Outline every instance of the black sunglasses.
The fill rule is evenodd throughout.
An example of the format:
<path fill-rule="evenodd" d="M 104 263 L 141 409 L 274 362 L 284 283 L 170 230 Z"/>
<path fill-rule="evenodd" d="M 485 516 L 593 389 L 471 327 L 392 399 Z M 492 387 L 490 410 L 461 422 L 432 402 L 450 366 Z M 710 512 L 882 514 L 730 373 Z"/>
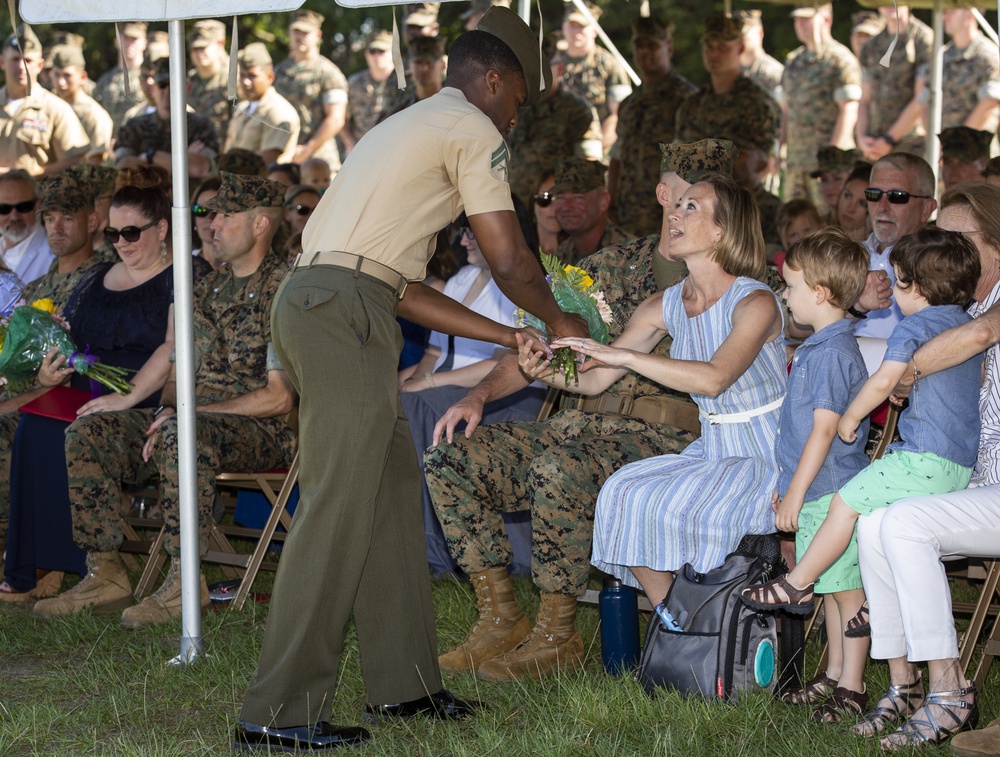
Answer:
<path fill-rule="evenodd" d="M 308 216 L 316 208 L 313 206 L 307 206 L 299 204 L 297 205 L 290 205 L 286 206 L 286 209 L 291 211 L 292 210 L 296 211 L 298 215 L 303 216 Z"/>
<path fill-rule="evenodd" d="M 164 89 L 169 88 L 170 84 L 169 79 L 164 81 L 156 81 L 155 83 L 156 87 L 160 89 Z"/>
<path fill-rule="evenodd" d="M 131 226 L 124 227 L 120 230 L 112 227 L 106 227 L 103 231 L 106 240 L 113 244 L 118 243 L 119 239 L 123 238 L 126 242 L 133 243 L 137 242 L 144 231 L 156 225 L 158 221 L 153 221 L 141 227 Z"/>
<path fill-rule="evenodd" d="M 908 191 L 895 189 L 885 190 L 869 187 L 864 190 L 864 194 L 866 201 L 874 203 L 879 201 L 884 193 L 887 197 L 888 201 L 892 204 L 903 205 L 908 203 L 911 198 L 931 199 L 931 196 L 912 194 Z"/>
<path fill-rule="evenodd" d="M 192 206 L 192 214 L 196 217 L 205 217 L 214 212 L 205 206 L 197 204 Z"/>
<path fill-rule="evenodd" d="M 549 206 L 554 200 L 556 195 L 550 192 L 543 192 L 535 195 L 533 198 L 537 206 L 544 208 Z"/>
<path fill-rule="evenodd" d="M 0 215 L 8 215 L 14 210 L 22 214 L 28 213 L 36 207 L 37 199 L 33 199 L 14 204 L 0 204 Z"/>

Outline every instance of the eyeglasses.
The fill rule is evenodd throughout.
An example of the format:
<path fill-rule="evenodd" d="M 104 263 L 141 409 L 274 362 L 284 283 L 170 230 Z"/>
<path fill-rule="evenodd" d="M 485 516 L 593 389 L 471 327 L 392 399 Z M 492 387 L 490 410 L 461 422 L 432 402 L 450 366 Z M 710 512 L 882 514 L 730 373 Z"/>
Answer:
<path fill-rule="evenodd" d="M 170 84 L 169 80 L 165 80 L 167 81 L 158 81 L 155 83 L 157 88 L 162 89 L 164 89 L 169 88 Z"/>
<path fill-rule="evenodd" d="M 37 199 L 33 199 L 14 204 L 0 204 L 0 215 L 6 216 L 15 210 L 19 213 L 25 214 L 31 211 L 36 207 Z"/>
<path fill-rule="evenodd" d="M 211 210 L 205 206 L 198 204 L 194 204 L 191 209 L 193 215 L 200 218 L 205 217 L 215 212 Z"/>
<path fill-rule="evenodd" d="M 904 190 L 893 189 L 889 190 L 885 190 L 869 187 L 864 190 L 864 194 L 866 201 L 873 203 L 879 202 L 884 193 L 889 203 L 893 204 L 902 205 L 907 204 L 911 198 L 931 199 L 931 196 L 914 194 Z"/>
<path fill-rule="evenodd" d="M 112 227 L 106 227 L 103 231 L 105 238 L 112 244 L 117 244 L 122 237 L 126 242 L 133 243 L 137 242 L 144 231 L 156 225 L 158 221 L 152 221 L 142 227 L 130 226 L 125 227 L 120 230 Z"/>
<path fill-rule="evenodd" d="M 308 216 L 316 208 L 313 206 L 307 206 L 299 204 L 294 206 L 290 205 L 286 206 L 286 209 L 290 211 L 294 211 L 300 216 Z"/>
<path fill-rule="evenodd" d="M 550 192 L 542 192 L 533 196 L 534 201 L 537 206 L 544 208 L 549 206 L 555 199 L 556 195 Z"/>

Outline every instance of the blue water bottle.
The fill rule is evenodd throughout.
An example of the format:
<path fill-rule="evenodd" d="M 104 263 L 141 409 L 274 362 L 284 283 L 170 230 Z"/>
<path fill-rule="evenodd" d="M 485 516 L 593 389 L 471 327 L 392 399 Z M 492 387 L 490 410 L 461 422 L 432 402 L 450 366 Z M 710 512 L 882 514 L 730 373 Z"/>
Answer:
<path fill-rule="evenodd" d="M 599 608 L 601 623 L 602 660 L 605 669 L 609 674 L 618 675 L 636 668 L 639 660 L 639 640 L 637 594 L 635 590 L 623 584 L 618 578 L 605 577 L 599 597 Z"/>

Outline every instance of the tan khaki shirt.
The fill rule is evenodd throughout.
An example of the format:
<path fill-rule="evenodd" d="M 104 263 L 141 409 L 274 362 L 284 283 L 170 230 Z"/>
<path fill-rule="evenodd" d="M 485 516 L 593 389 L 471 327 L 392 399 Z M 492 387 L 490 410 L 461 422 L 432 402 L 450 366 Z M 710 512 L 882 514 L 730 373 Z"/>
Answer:
<path fill-rule="evenodd" d="M 488 116 L 471 104 L 460 90 L 448 86 L 435 95 L 410 107 L 373 128 L 351 153 L 309 220 L 303 232 L 303 253 L 336 250 L 360 255 L 384 264 L 411 281 L 423 280 L 437 233 L 464 211 L 469 215 L 514 210 L 506 174 L 510 150 Z"/>
<path fill-rule="evenodd" d="M 21 100 L 16 111 L 8 101 L 7 87 L 0 88 L 0 102 L 3 106 L 0 110 L 0 169 L 23 169 L 33 175 L 39 175 L 49 163 L 85 154 L 90 144 L 84 128 L 70 106 L 55 95 L 37 85 L 32 88 L 30 96 Z"/>
<path fill-rule="evenodd" d="M 72 105 L 72 109 L 79 119 L 90 140 L 89 154 L 94 154 L 111 151 L 111 142 L 114 126 L 111 117 L 105 109 L 95 100 L 81 90 L 77 95 L 76 100 Z"/>
<path fill-rule="evenodd" d="M 259 154 L 267 150 L 279 150 L 281 153 L 276 162 L 283 163 L 291 161 L 299 137 L 300 127 L 300 120 L 296 109 L 272 87 L 258 101 L 252 113 L 248 116 L 249 101 L 240 101 L 229 122 L 224 150 L 243 149 Z"/>

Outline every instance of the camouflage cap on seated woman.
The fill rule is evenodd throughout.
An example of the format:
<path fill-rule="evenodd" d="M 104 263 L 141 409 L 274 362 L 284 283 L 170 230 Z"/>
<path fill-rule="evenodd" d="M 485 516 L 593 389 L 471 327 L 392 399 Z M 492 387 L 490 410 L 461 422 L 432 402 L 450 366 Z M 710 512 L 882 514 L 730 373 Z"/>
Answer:
<path fill-rule="evenodd" d="M 659 173 L 675 172 L 686 182 L 693 184 L 709 173 L 720 173 L 731 176 L 734 162 L 739 152 L 730 140 L 707 139 L 696 142 L 683 144 L 660 144 L 662 156 Z"/>

